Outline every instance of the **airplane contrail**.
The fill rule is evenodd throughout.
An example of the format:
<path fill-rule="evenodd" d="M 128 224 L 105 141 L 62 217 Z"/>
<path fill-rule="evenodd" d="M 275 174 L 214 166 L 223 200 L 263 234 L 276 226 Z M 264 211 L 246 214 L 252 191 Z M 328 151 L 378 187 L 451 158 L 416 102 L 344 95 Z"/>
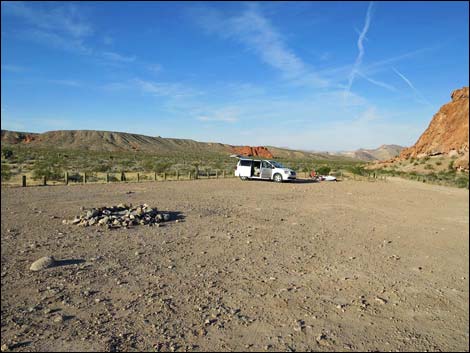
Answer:
<path fill-rule="evenodd" d="M 413 91 L 420 100 L 424 103 L 428 105 L 431 105 L 423 96 L 420 91 L 419 92 L 416 88 L 408 78 L 401 73 L 395 68 L 392 68 L 395 73 L 407 83 L 407 84 Z"/>
<path fill-rule="evenodd" d="M 369 28 L 372 16 L 372 12 L 373 2 L 370 2 L 367 10 L 365 22 L 364 26 L 360 34 L 358 39 L 357 44 L 359 51 L 358 56 L 357 56 L 351 72 L 349 76 L 348 84 L 345 91 L 345 97 L 349 93 L 355 77 L 362 62 L 365 51 L 363 43 L 364 40 Z"/>

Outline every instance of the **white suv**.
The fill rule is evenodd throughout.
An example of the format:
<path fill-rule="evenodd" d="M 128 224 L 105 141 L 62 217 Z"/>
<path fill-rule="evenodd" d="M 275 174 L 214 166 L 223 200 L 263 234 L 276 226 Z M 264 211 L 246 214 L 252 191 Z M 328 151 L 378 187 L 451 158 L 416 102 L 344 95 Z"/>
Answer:
<path fill-rule="evenodd" d="M 241 180 L 253 179 L 274 180 L 275 182 L 279 182 L 296 179 L 296 172 L 273 160 L 259 160 L 236 156 L 239 160 L 235 172 L 235 176 L 239 176 Z"/>

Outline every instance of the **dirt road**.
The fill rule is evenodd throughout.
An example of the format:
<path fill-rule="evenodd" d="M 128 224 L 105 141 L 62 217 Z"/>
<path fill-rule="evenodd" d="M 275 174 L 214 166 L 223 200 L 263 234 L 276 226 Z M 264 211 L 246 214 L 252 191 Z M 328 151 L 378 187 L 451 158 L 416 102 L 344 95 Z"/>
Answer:
<path fill-rule="evenodd" d="M 281 184 L 230 179 L 130 184 L 59 186 L 3 189 L 1 193 L 1 299 L 1 348 L 16 351 L 74 350 L 249 351 L 344 351 L 469 350 L 469 206 L 468 191 L 401 180 L 385 182 L 291 183 Z M 97 207 L 122 203 L 146 203 L 161 210 L 173 212 L 175 219 L 161 227 L 138 226 L 130 229 L 109 230 L 95 226 L 86 228 L 62 224 L 62 219 L 71 219 L 80 213 L 80 207 Z M 62 265 L 37 272 L 28 271 L 32 262 L 45 255 L 53 255 Z"/>

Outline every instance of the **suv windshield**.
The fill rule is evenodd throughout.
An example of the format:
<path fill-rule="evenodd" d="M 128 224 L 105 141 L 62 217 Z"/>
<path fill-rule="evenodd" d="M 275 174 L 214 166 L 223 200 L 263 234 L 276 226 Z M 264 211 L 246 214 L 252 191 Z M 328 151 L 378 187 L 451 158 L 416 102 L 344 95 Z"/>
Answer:
<path fill-rule="evenodd" d="M 285 168 L 283 165 L 278 162 L 274 161 L 270 161 L 271 164 L 277 168 Z"/>

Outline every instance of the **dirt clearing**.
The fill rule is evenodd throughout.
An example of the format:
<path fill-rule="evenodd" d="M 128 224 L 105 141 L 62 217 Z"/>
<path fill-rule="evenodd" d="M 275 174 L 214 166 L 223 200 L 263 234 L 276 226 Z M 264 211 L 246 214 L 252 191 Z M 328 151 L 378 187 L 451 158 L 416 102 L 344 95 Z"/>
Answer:
<path fill-rule="evenodd" d="M 376 351 L 469 350 L 469 206 L 468 191 L 395 179 L 387 182 L 278 183 L 227 179 L 153 183 L 7 188 L 1 190 L 1 323 L 1 348 L 16 351 L 76 350 L 245 351 L 340 351 L 363 350 Z M 61 223 L 79 214 L 81 205 L 86 208 L 116 205 L 121 203 L 146 204 L 173 215 L 173 219 L 159 227 L 137 226 L 126 229 L 108 229 L 98 226 L 82 227 Z M 30 264 L 44 256 L 54 256 L 57 266 L 36 272 L 29 271 Z"/>

